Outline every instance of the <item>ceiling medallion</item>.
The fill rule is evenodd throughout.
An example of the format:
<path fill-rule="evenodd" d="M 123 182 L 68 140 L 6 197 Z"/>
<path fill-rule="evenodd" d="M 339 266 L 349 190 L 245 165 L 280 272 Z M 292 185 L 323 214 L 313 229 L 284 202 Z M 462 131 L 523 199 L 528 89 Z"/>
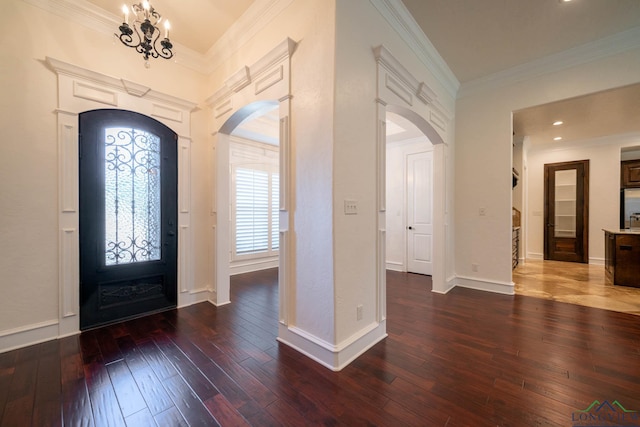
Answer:
<path fill-rule="evenodd" d="M 145 67 L 149 68 L 149 57 L 155 58 L 159 57 L 169 59 L 173 57 L 172 50 L 173 46 L 169 39 L 169 31 L 170 27 L 168 19 L 164 21 L 165 36 L 159 43 L 161 48 L 158 48 L 158 42 L 161 32 L 158 26 L 162 20 L 162 16 L 151 6 L 150 2 L 145 0 L 140 3 L 132 5 L 130 9 L 125 5 L 122 8 L 124 21 L 119 27 L 120 32 L 119 39 L 126 46 L 135 48 L 137 52 L 142 54 L 145 60 Z M 130 10 L 133 12 L 134 18 L 132 24 L 129 26 L 129 14 Z"/>

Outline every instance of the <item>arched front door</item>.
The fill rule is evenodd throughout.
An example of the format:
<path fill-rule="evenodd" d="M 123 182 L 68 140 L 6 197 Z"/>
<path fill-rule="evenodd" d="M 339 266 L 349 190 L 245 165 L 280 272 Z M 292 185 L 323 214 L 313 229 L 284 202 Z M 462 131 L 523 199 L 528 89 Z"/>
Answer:
<path fill-rule="evenodd" d="M 121 110 L 95 110 L 79 114 L 80 145 L 79 150 L 80 204 L 79 218 L 80 242 L 80 328 L 85 329 L 176 306 L 177 290 L 177 135 L 170 129 L 156 120 L 137 113 Z"/>

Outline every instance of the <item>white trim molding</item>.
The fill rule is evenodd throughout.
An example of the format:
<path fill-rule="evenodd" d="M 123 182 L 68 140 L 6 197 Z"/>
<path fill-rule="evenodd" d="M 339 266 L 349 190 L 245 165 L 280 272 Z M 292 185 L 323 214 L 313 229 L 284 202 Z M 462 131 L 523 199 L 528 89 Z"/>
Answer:
<path fill-rule="evenodd" d="M 288 327 L 280 322 L 279 328 L 279 332 L 277 340 L 295 349 L 308 357 L 333 371 L 339 371 L 376 344 L 387 337 L 386 328 L 386 321 L 373 323 L 356 334 L 336 345 L 331 344 L 312 335 L 303 330 L 292 326 Z"/>
<path fill-rule="evenodd" d="M 457 276 L 455 280 L 455 286 L 465 288 L 496 293 L 508 295 L 515 295 L 515 286 L 514 282 L 505 283 L 489 281 L 482 279 L 459 276 Z"/>
<path fill-rule="evenodd" d="M 409 47 L 420 61 L 430 70 L 442 85 L 450 96 L 455 98 L 458 90 L 461 85 L 449 67 L 404 5 L 401 0 L 369 0 L 383 17 Z"/>
<path fill-rule="evenodd" d="M 47 321 L 29 325 L 22 327 L 0 332 L 0 353 L 10 351 L 19 348 L 51 340 L 51 339 L 64 337 L 60 332 L 60 325 L 58 319 Z"/>
<path fill-rule="evenodd" d="M 279 229 L 280 237 L 279 260 L 279 299 L 280 321 L 287 324 L 291 309 L 291 286 L 291 257 L 289 240 L 291 235 L 290 197 L 291 179 L 291 103 L 291 57 L 298 43 L 287 37 L 251 65 L 241 65 L 238 70 L 227 77 L 224 84 L 209 97 L 206 102 L 210 109 L 212 143 L 210 156 L 212 189 L 211 200 L 212 227 L 218 227 L 220 231 L 229 224 L 229 167 L 230 134 L 242 120 L 263 108 L 277 107 L 279 112 Z M 230 267 L 229 262 L 230 244 L 229 233 L 215 232 L 215 270 L 211 278 L 215 290 L 211 301 L 217 305 L 226 304 L 230 298 Z"/>
<path fill-rule="evenodd" d="M 433 211 L 434 215 L 433 266 L 433 292 L 446 292 L 449 288 L 445 280 L 446 264 L 445 254 L 448 253 L 446 246 L 447 236 L 446 182 L 448 141 L 452 136 L 449 130 L 454 118 L 446 110 L 433 89 L 426 83 L 419 80 L 382 44 L 372 50 L 377 63 L 377 135 L 376 139 L 377 149 L 377 228 L 378 232 L 377 245 L 377 265 L 378 309 L 377 318 L 384 321 L 386 302 L 386 258 L 385 254 L 386 202 L 386 117 L 387 111 L 401 115 L 417 126 L 433 145 L 434 159 L 434 176 Z"/>
<path fill-rule="evenodd" d="M 115 108 L 128 110 L 154 117 L 178 133 L 181 146 L 190 147 L 190 115 L 196 108 L 196 103 L 170 96 L 139 84 L 108 76 L 52 58 L 47 57 L 44 62 L 57 76 L 57 106 L 51 108 L 57 113 L 58 179 L 58 231 L 59 267 L 58 272 L 59 300 L 58 319 L 38 324 L 27 325 L 18 329 L 3 332 L 0 338 L 0 351 L 79 333 L 79 269 L 78 154 L 79 113 L 100 108 Z M 178 306 L 208 299 L 193 288 L 190 264 L 192 237 L 188 231 L 190 221 L 189 172 L 188 152 L 181 152 L 183 161 L 179 163 L 179 197 L 182 203 L 179 219 L 181 225 L 180 248 L 181 253 L 178 270 L 183 272 L 180 278 L 180 289 L 185 290 L 184 297 L 179 293 Z M 56 0 L 51 3 L 63 3 L 67 0 Z"/>
<path fill-rule="evenodd" d="M 458 91 L 458 99 L 477 93 L 495 90 L 515 83 L 591 62 L 624 52 L 640 48 L 640 26 L 588 43 L 554 54 L 550 55 L 464 83 Z"/>

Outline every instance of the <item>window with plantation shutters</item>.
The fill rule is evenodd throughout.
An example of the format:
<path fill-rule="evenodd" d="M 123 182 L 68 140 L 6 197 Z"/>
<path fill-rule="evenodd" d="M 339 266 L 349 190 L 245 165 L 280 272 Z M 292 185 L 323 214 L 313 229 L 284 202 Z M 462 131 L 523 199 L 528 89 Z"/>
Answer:
<path fill-rule="evenodd" d="M 256 257 L 276 255 L 279 245 L 278 219 L 279 213 L 278 200 L 279 178 L 277 173 L 252 165 L 252 167 L 238 166 L 234 168 L 234 223 L 233 227 L 235 238 L 234 258 L 241 257 Z"/>
<path fill-rule="evenodd" d="M 271 173 L 271 242 L 271 246 L 272 250 L 279 250 L 279 175 L 276 173 Z"/>

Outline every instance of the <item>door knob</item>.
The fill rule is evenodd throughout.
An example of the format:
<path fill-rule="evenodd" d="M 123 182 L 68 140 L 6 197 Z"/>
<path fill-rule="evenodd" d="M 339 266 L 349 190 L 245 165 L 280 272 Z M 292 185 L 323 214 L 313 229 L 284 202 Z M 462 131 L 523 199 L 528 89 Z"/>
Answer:
<path fill-rule="evenodd" d="M 408 226 L 407 229 L 412 230 L 413 230 L 413 227 L 412 226 Z"/>

